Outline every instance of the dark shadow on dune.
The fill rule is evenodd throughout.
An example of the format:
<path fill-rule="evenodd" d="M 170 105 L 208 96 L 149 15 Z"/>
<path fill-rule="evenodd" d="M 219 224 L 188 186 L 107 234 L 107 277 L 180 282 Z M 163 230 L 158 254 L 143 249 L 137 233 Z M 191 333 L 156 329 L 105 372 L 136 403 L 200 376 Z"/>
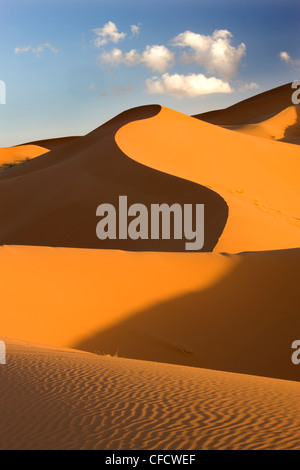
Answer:
<path fill-rule="evenodd" d="M 293 125 L 286 127 L 285 131 L 284 136 L 280 141 L 293 144 L 300 145 L 300 105 L 296 105 L 295 108 L 297 116 L 297 120 L 296 121 Z"/>
<path fill-rule="evenodd" d="M 133 313 L 129 318 L 110 328 L 99 332 L 72 346 L 77 349 L 114 355 L 117 351 L 119 356 L 151 361 L 173 363 L 210 369 L 300 381 L 299 366 L 292 365 L 291 356 L 293 351 L 291 347 L 293 340 L 299 339 L 300 323 L 299 307 L 300 303 L 299 276 L 294 276 L 298 271 L 300 256 L 300 248 L 275 252 L 247 253 L 233 256 L 237 257 L 239 261 L 236 267 L 211 287 L 160 303 L 137 313 Z M 101 316 L 101 298 L 100 300 L 99 312 Z"/>
<path fill-rule="evenodd" d="M 49 150 L 55 150 L 59 148 L 64 145 L 68 144 L 75 141 L 75 140 L 80 139 L 81 136 L 66 136 L 68 137 L 64 137 L 47 139 L 40 140 L 29 142 L 24 143 L 16 145 L 16 146 L 21 145 L 35 145 L 43 147 Z"/>
<path fill-rule="evenodd" d="M 73 139 L 46 154 L 6 171 L 0 175 L 0 244 L 7 244 L 86 248 L 119 249 L 138 251 L 185 251 L 185 240 L 99 240 L 96 236 L 96 226 L 100 219 L 96 215 L 96 208 L 103 203 L 109 203 L 118 208 L 119 195 L 128 195 L 128 205 L 139 202 L 146 205 L 149 212 L 151 204 L 156 203 L 205 204 L 205 243 L 202 251 L 212 251 L 225 227 L 229 209 L 224 199 L 211 190 L 195 183 L 163 173 L 140 164 L 129 158 L 119 149 L 114 138 L 118 129 L 131 121 L 153 117 L 160 112 L 161 107 L 157 105 L 135 108 L 123 113 L 85 136 Z"/>

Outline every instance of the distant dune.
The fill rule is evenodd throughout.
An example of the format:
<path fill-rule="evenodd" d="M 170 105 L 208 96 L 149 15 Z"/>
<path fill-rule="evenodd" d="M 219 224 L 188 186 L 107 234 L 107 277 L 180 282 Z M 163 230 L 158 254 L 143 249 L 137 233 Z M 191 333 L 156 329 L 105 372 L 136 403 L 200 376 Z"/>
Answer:
<path fill-rule="evenodd" d="M 227 129 L 235 130 L 250 135 L 295 144 L 300 144 L 300 113 L 299 106 L 290 106 L 279 113 L 268 119 L 257 124 L 236 125 L 226 126 Z"/>
<path fill-rule="evenodd" d="M 185 367 L 131 360 L 114 357 L 102 357 L 72 350 L 47 348 L 19 342 L 8 343 L 8 365 L 1 369 L 0 434 L 0 449 L 127 449 L 180 450 L 193 449 L 300 449 L 300 391 L 298 383 Z"/>
<path fill-rule="evenodd" d="M 22 145 L 35 145 L 43 147 L 48 149 L 49 150 L 54 150 L 72 142 L 73 142 L 81 137 L 79 136 L 67 136 L 69 137 L 64 137 L 48 139 L 41 140 L 28 143 Z"/>
<path fill-rule="evenodd" d="M 231 106 L 227 108 L 208 112 L 196 115 L 194 117 L 204 121 L 219 125 L 239 125 L 244 124 L 257 123 L 267 119 L 282 111 L 291 105 L 291 96 L 292 94 L 291 83 L 289 83 L 256 95 Z"/>
<path fill-rule="evenodd" d="M 22 145 L 14 147 L 6 148 L 0 148 L 0 165 L 3 165 L 13 163 L 18 163 L 27 159 L 31 159 L 48 152 L 48 149 L 41 146 L 31 144 L 33 145 Z"/>

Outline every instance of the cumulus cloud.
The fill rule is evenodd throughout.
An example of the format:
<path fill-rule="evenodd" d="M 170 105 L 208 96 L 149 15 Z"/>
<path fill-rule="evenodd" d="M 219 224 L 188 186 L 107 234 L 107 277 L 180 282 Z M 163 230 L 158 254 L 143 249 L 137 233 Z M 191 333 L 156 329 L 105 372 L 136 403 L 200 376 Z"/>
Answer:
<path fill-rule="evenodd" d="M 128 66 L 134 66 L 141 63 L 145 64 L 150 70 L 158 72 L 163 72 L 168 68 L 173 65 L 174 61 L 174 53 L 169 50 L 169 49 L 162 45 L 156 45 L 152 46 L 147 46 L 145 50 L 141 53 L 139 53 L 134 49 L 124 54 L 120 49 L 115 48 L 110 52 L 105 52 L 100 56 L 101 62 L 109 65 L 116 66 L 120 64 L 124 64 Z"/>
<path fill-rule="evenodd" d="M 211 35 L 203 35 L 187 31 L 176 36 L 171 42 L 174 47 L 188 48 L 190 50 L 182 52 L 181 59 L 182 63 L 187 64 L 192 62 L 205 67 L 206 71 L 211 74 L 216 73 L 222 77 L 228 79 L 236 75 L 238 65 L 241 59 L 245 55 L 246 49 L 245 43 L 241 43 L 238 47 L 231 46 L 232 33 L 227 30 L 217 30 Z"/>
<path fill-rule="evenodd" d="M 14 53 L 17 54 L 22 53 L 26 53 L 30 51 L 36 55 L 37 57 L 41 57 L 41 55 L 44 51 L 45 49 L 49 49 L 50 51 L 54 53 L 58 53 L 58 50 L 48 42 L 41 44 L 36 47 L 28 46 L 17 47 L 14 49 Z"/>
<path fill-rule="evenodd" d="M 97 47 L 99 47 L 108 43 L 109 42 L 117 43 L 121 40 L 125 38 L 126 34 L 127 33 L 120 32 L 122 33 L 119 33 L 116 25 L 111 21 L 107 22 L 102 28 L 97 28 L 93 29 L 93 31 L 96 36 L 93 41 L 94 45 Z"/>
<path fill-rule="evenodd" d="M 162 45 L 156 45 L 152 46 L 147 46 L 145 51 L 142 53 L 142 57 L 143 61 L 147 67 L 154 71 L 160 72 L 164 71 L 172 65 L 174 61 L 174 53 L 169 50 L 169 49 Z"/>
<path fill-rule="evenodd" d="M 244 83 L 240 84 L 239 89 L 239 91 L 243 91 L 242 92 L 260 88 L 258 84 L 254 82 L 250 82 L 252 83 Z"/>
<path fill-rule="evenodd" d="M 287 63 L 288 65 L 293 66 L 300 66 L 300 59 L 292 59 L 288 52 L 284 51 L 281 51 L 279 55 L 280 59 Z"/>
<path fill-rule="evenodd" d="M 170 75 L 166 73 L 160 78 L 154 77 L 150 79 L 146 80 L 146 92 L 152 94 L 161 94 L 173 96 L 178 98 L 187 97 L 193 97 L 213 93 L 230 93 L 233 91 L 228 83 L 220 79 L 213 77 L 207 77 L 202 74 L 196 74 L 182 75 L 176 74 Z"/>
<path fill-rule="evenodd" d="M 137 36 L 140 32 L 140 25 L 132 25 L 130 26 L 131 30 L 133 36 Z"/>

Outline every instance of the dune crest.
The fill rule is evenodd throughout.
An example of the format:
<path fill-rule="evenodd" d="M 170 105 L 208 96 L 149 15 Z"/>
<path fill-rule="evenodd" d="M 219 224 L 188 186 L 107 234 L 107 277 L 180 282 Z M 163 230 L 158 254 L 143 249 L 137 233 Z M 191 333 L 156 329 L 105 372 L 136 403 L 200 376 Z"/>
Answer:
<path fill-rule="evenodd" d="M 207 112 L 195 115 L 192 117 L 217 125 L 237 125 L 258 123 L 270 118 L 279 113 L 291 105 L 292 87 L 292 82 L 261 93 L 260 93 L 226 108 Z"/>
<path fill-rule="evenodd" d="M 300 190 L 299 186 L 300 162 L 298 147 L 241 134 L 201 121 L 163 107 L 161 112 L 154 117 L 143 121 L 132 122 L 122 127 L 116 134 L 116 142 L 124 153 L 134 160 L 155 169 L 196 182 L 213 190 L 225 200 L 229 208 L 229 216 L 224 230 L 214 251 L 231 252 L 272 250 L 298 247 L 300 238 L 299 205 Z"/>
<path fill-rule="evenodd" d="M 138 107 L 125 112 L 85 136 L 74 139 L 31 161 L 26 165 L 16 167 L 0 175 L 0 243 L 4 244 L 129 250 L 136 251 L 185 251 L 185 239 L 132 239 L 99 240 L 96 235 L 96 226 L 99 220 L 96 216 L 96 209 L 102 203 L 109 203 L 117 208 L 120 195 L 127 195 L 129 206 L 134 203 L 144 204 L 149 211 L 151 204 L 204 204 L 206 208 L 204 246 L 202 251 L 212 251 L 218 240 L 225 226 L 228 214 L 227 204 L 221 196 L 205 186 L 164 173 L 136 162 L 124 155 L 115 142 L 115 135 L 118 129 L 127 123 L 137 120 L 146 120 L 160 112 L 160 105 Z"/>

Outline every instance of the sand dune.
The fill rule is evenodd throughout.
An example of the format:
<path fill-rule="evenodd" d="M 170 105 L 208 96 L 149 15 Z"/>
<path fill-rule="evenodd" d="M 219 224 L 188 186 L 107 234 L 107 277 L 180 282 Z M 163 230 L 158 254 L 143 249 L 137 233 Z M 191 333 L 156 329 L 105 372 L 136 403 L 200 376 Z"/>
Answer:
<path fill-rule="evenodd" d="M 5 268 L 1 277 L 0 295 L 2 316 L 1 323 L 1 335 L 90 351 L 98 351 L 133 358 L 295 380 L 299 380 L 299 370 L 291 361 L 291 346 L 300 328 L 299 307 L 300 303 L 299 276 L 300 249 L 265 253 L 251 253 L 231 256 L 212 253 L 131 253 L 119 251 L 44 248 L 40 247 L 2 247 L 0 251 L 0 262 Z"/>
<path fill-rule="evenodd" d="M 244 101 L 227 109 L 208 113 L 199 120 L 157 105 L 140 107 L 125 112 L 85 136 L 44 140 L 0 151 L 0 164 L 29 157 L 29 161 L 0 173 L 0 255 L 1 340 L 7 338 L 8 364 L 1 366 L 0 449 L 300 449 L 299 418 L 299 368 L 291 362 L 291 345 L 300 330 L 299 264 L 300 260 L 299 172 L 300 164 L 298 143 L 299 133 L 298 108 L 290 106 L 290 88 L 288 84 Z M 184 240 L 123 240 L 101 241 L 96 238 L 96 207 L 104 201 L 116 205 L 121 194 L 128 195 L 129 203 L 140 202 L 148 206 L 154 202 L 205 203 L 205 245 L 201 253 L 185 253 Z"/>
<path fill-rule="evenodd" d="M 236 125 L 226 126 L 229 129 L 238 131 L 246 134 L 269 139 L 296 144 L 300 144 L 300 112 L 298 106 L 289 106 L 281 112 L 270 118 L 257 124 Z"/>
<path fill-rule="evenodd" d="M 211 189 L 225 200 L 229 208 L 229 217 L 215 250 L 219 252 L 234 252 L 279 249 L 298 247 L 300 238 L 299 205 L 300 192 L 299 181 L 300 168 L 299 147 L 241 134 L 203 122 L 163 107 L 155 117 L 141 121 L 132 122 L 122 127 L 116 134 L 116 142 L 124 153 L 138 162 L 164 172 L 196 182 Z"/>
<path fill-rule="evenodd" d="M 8 163 L 24 161 L 26 159 L 31 159 L 48 152 L 48 149 L 38 145 L 31 145 L 22 145 L 14 147 L 6 148 L 0 148 L 0 166 Z"/>
<path fill-rule="evenodd" d="M 157 449 L 300 449 L 300 423 L 299 419 L 300 387 L 299 383 L 206 370 L 93 355 L 72 350 L 53 349 L 17 342 L 8 342 L 8 364 L 0 367 L 1 380 L 0 423 L 0 449 Z"/>
<path fill-rule="evenodd" d="M 233 105 L 227 108 L 208 112 L 196 115 L 194 117 L 204 121 L 219 125 L 239 125 L 244 124 L 257 123 L 267 119 L 281 112 L 292 104 L 291 99 L 293 90 L 291 89 L 292 82 L 256 95 Z"/>
<path fill-rule="evenodd" d="M 117 207 L 119 195 L 128 195 L 128 205 L 138 202 L 144 204 L 149 208 L 152 203 L 204 203 L 207 210 L 205 222 L 205 243 L 202 251 L 212 251 L 225 225 L 228 213 L 227 205 L 220 195 L 208 188 L 158 171 L 135 162 L 124 155 L 115 142 L 115 134 L 121 126 L 133 120 L 145 119 L 160 112 L 160 106 L 146 106 L 127 111 L 85 136 L 74 140 L 42 156 L 31 161 L 25 166 L 18 166 L 0 175 L 0 244 L 8 244 L 94 248 L 158 251 L 185 251 L 185 240 L 130 240 L 99 240 L 96 236 L 96 209 L 100 203 L 110 203 Z"/>
<path fill-rule="evenodd" d="M 72 142 L 74 142 L 81 137 L 79 136 L 70 136 L 66 137 L 62 137 L 49 139 L 45 139 L 32 142 L 23 145 L 36 145 L 41 146 L 48 149 L 49 150 L 54 150 Z"/>

